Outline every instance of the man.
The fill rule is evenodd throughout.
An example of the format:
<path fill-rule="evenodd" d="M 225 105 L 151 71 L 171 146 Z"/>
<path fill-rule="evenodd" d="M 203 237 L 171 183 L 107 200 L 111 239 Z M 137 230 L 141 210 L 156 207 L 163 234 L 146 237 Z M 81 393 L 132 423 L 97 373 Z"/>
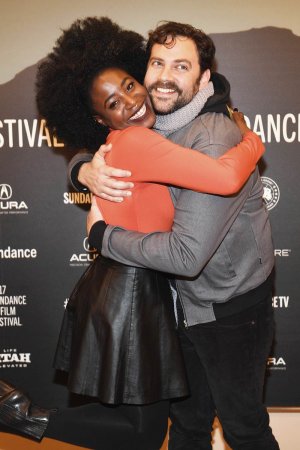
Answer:
<path fill-rule="evenodd" d="M 188 450 L 211 449 L 211 431 L 216 412 L 222 424 L 225 438 L 232 449 L 262 450 L 279 448 L 269 426 L 269 417 L 262 401 L 265 366 L 273 334 L 273 314 L 271 300 L 273 250 L 269 220 L 262 201 L 262 186 L 257 169 L 238 194 L 228 198 L 197 193 L 172 187 L 170 191 L 176 208 L 172 232 L 144 234 L 124 230 L 118 227 L 107 226 L 102 241 L 99 236 L 104 224 L 96 222 L 91 229 L 90 242 L 102 251 L 103 255 L 128 264 L 148 267 L 181 276 L 176 281 L 177 294 L 176 311 L 178 325 L 191 391 L 191 397 L 172 403 L 169 450 Z M 181 145 L 194 148 L 217 157 L 239 141 L 240 137 L 234 125 L 225 115 L 214 112 L 224 110 L 229 95 L 219 77 L 214 79 L 215 95 L 208 102 L 202 114 L 184 126 L 172 122 L 172 113 L 189 103 L 200 88 L 208 83 L 214 56 L 214 46 L 209 37 L 190 26 L 169 22 L 160 26 L 149 35 L 149 60 L 145 83 L 157 113 L 165 115 L 172 129 L 168 137 Z M 79 180 L 93 190 L 94 168 L 103 163 L 96 157 L 91 165 L 82 166 L 79 172 Z M 97 220 L 97 214 L 93 209 L 89 218 L 90 224 Z M 108 190 L 103 195 L 109 195 L 113 192 Z"/>

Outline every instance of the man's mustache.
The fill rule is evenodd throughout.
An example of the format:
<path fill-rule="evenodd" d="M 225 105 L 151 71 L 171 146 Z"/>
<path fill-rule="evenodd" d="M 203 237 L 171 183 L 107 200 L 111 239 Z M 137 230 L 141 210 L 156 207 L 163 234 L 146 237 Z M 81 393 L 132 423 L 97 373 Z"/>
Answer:
<path fill-rule="evenodd" d="M 169 81 L 165 82 L 158 82 L 151 84 L 148 88 L 148 92 L 151 93 L 152 91 L 153 90 L 159 88 L 167 89 L 171 89 L 175 91 L 180 95 L 182 94 L 182 90 L 176 85 L 176 83 Z"/>

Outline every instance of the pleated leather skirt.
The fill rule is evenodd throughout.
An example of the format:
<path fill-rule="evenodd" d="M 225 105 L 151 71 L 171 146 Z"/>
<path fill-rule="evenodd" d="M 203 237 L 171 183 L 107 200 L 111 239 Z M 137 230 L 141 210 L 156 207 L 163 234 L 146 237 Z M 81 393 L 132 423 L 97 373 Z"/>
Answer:
<path fill-rule="evenodd" d="M 163 274 L 151 270 L 127 266 L 103 257 L 99 256 L 84 273 L 73 290 L 66 309 L 61 330 L 54 363 L 55 368 L 68 372 L 68 388 L 74 393 L 97 397 L 102 403 L 117 404 L 145 404 L 161 400 L 187 396 L 188 392 L 184 364 L 176 330 L 171 292 L 167 278 Z"/>

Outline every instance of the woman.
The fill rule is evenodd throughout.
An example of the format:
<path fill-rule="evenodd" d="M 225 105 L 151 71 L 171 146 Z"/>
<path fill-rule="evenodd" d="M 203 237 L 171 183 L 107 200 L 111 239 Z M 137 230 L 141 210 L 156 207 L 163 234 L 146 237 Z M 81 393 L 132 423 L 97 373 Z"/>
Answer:
<path fill-rule="evenodd" d="M 174 211 L 167 186 L 156 183 L 173 184 L 195 190 L 226 195 L 236 192 L 246 180 L 262 153 L 263 147 L 259 139 L 242 124 L 242 130 L 245 134 L 244 142 L 217 160 L 213 160 L 200 153 L 177 146 L 149 129 L 155 124 L 155 117 L 146 90 L 135 78 L 142 80 L 146 61 L 143 38 L 135 33 L 122 30 L 108 19 L 90 19 L 76 22 L 62 35 L 53 51 L 40 66 L 37 83 L 37 99 L 40 112 L 45 117 L 48 127 L 67 144 L 75 148 L 97 149 L 107 136 L 113 146 L 109 162 L 122 167 L 125 162 L 135 183 L 133 197 L 120 204 L 113 204 L 99 199 L 98 204 L 107 223 L 120 225 L 139 231 L 170 230 Z M 168 399 L 188 395 L 180 348 L 178 344 L 171 295 L 168 281 L 162 274 L 149 270 L 130 267 L 98 257 L 78 282 L 70 298 L 61 332 L 55 360 L 55 367 L 69 372 L 69 389 L 73 392 L 94 397 L 104 404 L 121 405 L 112 409 L 99 404 L 87 405 L 84 415 L 95 414 L 103 420 L 113 411 L 112 426 L 100 427 L 104 434 L 98 448 L 159 449 L 166 430 L 168 413 Z M 125 434 L 119 433 L 120 444 L 111 443 L 116 436 L 113 417 L 119 413 L 125 420 L 119 420 L 117 431 L 124 430 Z M 199 110 L 211 93 L 210 86 L 195 98 Z M 123 424 L 129 420 L 136 432 L 131 435 Z M 51 417 L 46 436 L 58 416 L 57 412 Z M 133 440 L 123 447 L 125 437 Z M 62 440 L 73 441 L 61 435 Z M 52 437 L 59 436 L 53 430 Z"/>

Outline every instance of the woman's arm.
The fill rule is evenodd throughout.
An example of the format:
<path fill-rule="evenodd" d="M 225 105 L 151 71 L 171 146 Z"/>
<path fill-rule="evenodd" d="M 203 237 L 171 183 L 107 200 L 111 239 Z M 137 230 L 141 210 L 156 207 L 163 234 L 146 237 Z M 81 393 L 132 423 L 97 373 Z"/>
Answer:
<path fill-rule="evenodd" d="M 184 148 L 162 137 L 150 130 L 138 127 L 133 127 L 122 131 L 118 142 L 113 142 L 113 149 L 109 156 L 108 163 L 126 168 L 132 172 L 130 180 L 134 182 L 154 182 L 175 185 L 196 191 L 222 195 L 230 195 L 238 192 L 255 168 L 257 162 L 264 152 L 264 147 L 259 137 L 250 130 L 245 129 L 243 139 L 239 144 L 228 151 L 218 159 L 214 159 L 198 151 Z"/>

